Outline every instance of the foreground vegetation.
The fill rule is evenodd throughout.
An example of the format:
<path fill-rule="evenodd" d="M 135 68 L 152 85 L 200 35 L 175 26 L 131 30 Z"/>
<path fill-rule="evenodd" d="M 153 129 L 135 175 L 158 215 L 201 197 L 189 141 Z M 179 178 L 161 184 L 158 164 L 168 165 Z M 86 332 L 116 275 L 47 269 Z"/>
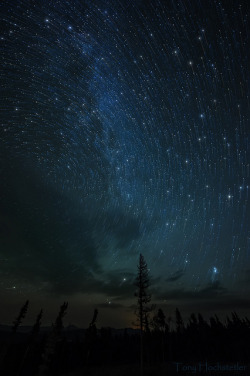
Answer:
<path fill-rule="evenodd" d="M 119 369 L 119 375 L 126 374 L 139 374 L 140 344 L 140 331 L 125 330 L 121 332 L 107 328 L 96 329 L 97 310 L 95 311 L 88 329 L 84 331 L 75 330 L 71 333 L 63 330 L 62 319 L 68 304 L 63 304 L 58 316 L 50 331 L 39 333 L 38 320 L 28 334 L 17 335 L 17 327 L 4 338 L 0 338 L 1 364 L 1 375 L 67 375 L 87 374 L 92 375 L 112 375 Z M 207 323 L 201 314 L 190 316 L 188 323 L 185 326 L 180 313 L 177 309 L 173 324 L 175 328 L 171 330 L 162 311 L 158 310 L 146 331 L 143 332 L 144 360 L 144 375 L 156 374 L 176 374 L 176 362 L 181 362 L 188 365 L 197 364 L 202 361 L 208 360 L 211 364 L 217 362 L 229 364 L 238 362 L 244 365 L 250 358 L 250 349 L 248 345 L 250 340 L 250 322 L 248 318 L 240 319 L 236 313 L 232 313 L 230 318 L 223 322 L 215 315 Z"/>

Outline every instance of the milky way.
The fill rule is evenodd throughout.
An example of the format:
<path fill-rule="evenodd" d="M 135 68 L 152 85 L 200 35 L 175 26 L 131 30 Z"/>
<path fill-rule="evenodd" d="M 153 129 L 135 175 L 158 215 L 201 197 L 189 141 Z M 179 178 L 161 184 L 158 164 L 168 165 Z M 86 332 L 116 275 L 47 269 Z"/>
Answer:
<path fill-rule="evenodd" d="M 2 114 L 0 147 L 1 167 L 1 293 L 11 300 L 17 292 L 24 297 L 35 292 L 60 295 L 82 293 L 101 294 L 93 301 L 101 306 L 112 303 L 121 306 L 129 297 L 133 300 L 133 283 L 139 252 L 144 255 L 151 273 L 154 298 L 159 301 L 213 299 L 224 298 L 226 302 L 241 297 L 240 305 L 246 296 L 250 278 L 249 239 L 249 76 L 247 51 L 249 47 L 247 1 L 131 1 L 127 0 L 89 1 L 4 1 L 1 5 L 2 22 L 1 39 Z"/>

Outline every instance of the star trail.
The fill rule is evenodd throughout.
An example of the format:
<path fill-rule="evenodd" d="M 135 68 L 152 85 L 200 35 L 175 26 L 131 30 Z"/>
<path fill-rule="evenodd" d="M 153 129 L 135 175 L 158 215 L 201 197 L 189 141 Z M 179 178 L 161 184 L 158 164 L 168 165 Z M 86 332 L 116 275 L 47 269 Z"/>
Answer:
<path fill-rule="evenodd" d="M 249 310 L 250 255 L 249 154 L 249 41 L 248 10 L 246 1 L 209 1 L 75 0 L 70 1 L 26 0 L 14 1 L 4 0 L 1 4 L 1 107 L 0 152 L 1 167 L 0 226 L 0 295 L 6 306 L 13 309 L 27 298 L 37 307 L 43 305 L 48 312 L 66 297 L 72 305 L 71 320 L 85 326 L 85 316 L 95 307 L 101 307 L 100 320 L 107 324 L 110 316 L 117 326 L 130 324 L 133 313 L 136 267 L 141 252 L 150 268 L 152 299 L 168 313 L 177 306 L 187 310 Z M 1 320 L 8 321 L 9 317 L 2 314 Z"/>

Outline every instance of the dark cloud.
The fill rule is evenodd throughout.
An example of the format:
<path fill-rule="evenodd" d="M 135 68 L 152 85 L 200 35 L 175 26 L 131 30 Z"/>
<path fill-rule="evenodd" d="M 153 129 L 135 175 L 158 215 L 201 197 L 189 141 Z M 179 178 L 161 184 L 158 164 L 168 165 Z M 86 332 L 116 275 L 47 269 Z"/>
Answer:
<path fill-rule="evenodd" d="M 180 279 L 185 273 L 185 271 L 183 270 L 179 270 L 175 272 L 176 273 L 171 274 L 171 276 L 166 279 L 166 282 L 174 282 Z"/>
<path fill-rule="evenodd" d="M 242 285 L 246 285 L 249 286 L 250 284 L 250 269 L 246 269 L 246 270 L 242 272 L 242 276 L 240 280 L 240 282 Z"/>
<path fill-rule="evenodd" d="M 250 308 L 250 304 L 249 300 L 247 296 L 238 297 L 232 294 L 226 294 L 228 295 L 223 295 L 218 298 L 213 298 L 198 300 L 199 299 L 193 300 L 188 300 L 173 302 L 170 304 L 166 304 L 165 307 L 168 310 L 171 304 L 174 308 L 181 306 L 186 308 L 183 310 L 193 312 L 209 312 L 213 314 L 217 312 L 225 312 L 229 315 L 229 312 L 238 311 L 247 312 Z"/>
<path fill-rule="evenodd" d="M 204 288 L 200 291 L 200 294 L 206 297 L 212 297 L 223 294 L 227 293 L 228 289 L 222 286 L 221 282 L 220 281 L 216 281 L 214 282 L 209 284 Z"/>
<path fill-rule="evenodd" d="M 196 300 L 215 299 L 219 298 L 224 295 L 228 292 L 227 288 L 223 287 L 219 281 L 216 281 L 216 282 L 208 284 L 207 286 L 199 290 L 187 290 L 183 288 L 179 289 L 166 290 L 165 292 L 156 293 L 155 297 L 159 299 L 168 300 L 176 300 L 180 301 L 191 300 Z"/>
<path fill-rule="evenodd" d="M 33 164 L 14 160 L 12 166 L 11 173 L 5 172 L 10 177 L 6 181 L 8 195 L 0 203 L 3 209 L 6 209 L 6 215 L 1 217 L 1 231 L 4 241 L 1 245 L 2 257 L 8 259 L 1 270 L 17 280 L 37 285 L 44 285 L 48 291 L 59 294 L 68 294 L 80 292 L 103 293 L 107 295 L 127 297 L 133 295 L 133 287 L 134 277 L 133 273 L 124 270 L 105 274 L 98 260 L 99 241 L 95 237 L 97 232 L 103 233 L 94 220 L 95 204 L 91 212 L 84 210 L 84 205 L 80 207 L 76 203 L 73 196 L 59 190 L 37 175 Z M 106 238 L 115 239 L 118 247 L 124 247 L 140 235 L 139 221 L 117 210 L 107 213 L 105 225 Z M 18 189 L 12 181 L 13 174 L 19 183 Z"/>
<path fill-rule="evenodd" d="M 124 308 L 125 307 L 121 304 L 110 302 L 112 303 L 101 303 L 97 304 L 98 309 L 99 308 L 112 309 Z"/>
<path fill-rule="evenodd" d="M 222 285 L 220 281 L 216 281 L 213 283 L 209 283 L 203 288 L 197 291 L 185 289 L 184 288 L 167 290 L 164 293 L 154 294 L 154 298 L 161 300 L 161 307 L 167 311 L 173 310 L 177 307 L 181 307 L 186 312 L 210 312 L 210 314 L 214 314 L 216 312 L 226 312 L 235 311 L 237 306 L 237 311 L 247 312 L 250 308 L 250 302 L 247 294 L 242 292 L 240 295 L 232 292 Z"/>
<path fill-rule="evenodd" d="M 140 234 L 140 220 L 130 215 L 125 214 L 122 210 L 117 209 L 113 211 L 110 210 L 105 213 L 105 221 L 104 232 L 115 238 L 118 248 L 124 248 L 129 245 L 130 242 L 139 238 Z"/>
<path fill-rule="evenodd" d="M 97 257 L 97 249 L 92 234 L 93 223 L 91 217 L 79 209 L 72 198 L 70 199 L 68 195 L 56 189 L 46 181 L 37 176 L 33 165 L 24 163 L 22 168 L 16 162 L 15 177 L 19 183 L 17 188 L 9 179 L 6 183 L 8 188 L 5 200 L 1 199 L 0 205 L 4 214 L 1 220 L 1 227 L 3 236 L 1 240 L 1 254 L 9 260 L 5 263 L 4 270 L 10 276 L 26 280 L 31 283 L 45 281 L 54 289 L 65 293 L 82 290 L 82 281 L 88 280 L 92 273 L 98 273 L 102 270 Z"/>
<path fill-rule="evenodd" d="M 242 310 L 246 309 L 246 310 L 250 309 L 250 302 L 247 296 L 243 297 L 239 297 L 232 295 L 227 295 L 229 296 L 222 297 L 215 302 L 214 305 L 214 309 L 217 310 L 224 310 L 229 311 Z M 211 308 L 208 303 L 207 305 L 207 309 Z"/>
<path fill-rule="evenodd" d="M 101 288 L 101 292 L 109 296 L 115 297 L 116 300 L 121 300 L 129 298 L 133 298 L 135 290 L 134 279 L 135 281 L 135 275 L 125 270 L 120 270 L 111 272 L 107 273 L 104 273 L 102 277 L 104 282 L 102 283 Z"/>

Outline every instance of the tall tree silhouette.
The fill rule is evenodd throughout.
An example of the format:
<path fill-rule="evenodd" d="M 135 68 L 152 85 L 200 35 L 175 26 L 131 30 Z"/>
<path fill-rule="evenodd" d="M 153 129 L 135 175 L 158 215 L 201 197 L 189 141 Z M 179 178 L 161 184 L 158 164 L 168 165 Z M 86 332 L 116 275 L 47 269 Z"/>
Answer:
<path fill-rule="evenodd" d="M 42 316 L 43 315 L 43 311 L 42 308 L 37 316 L 35 323 L 32 328 L 28 341 L 27 347 L 26 349 L 20 365 L 18 375 L 22 373 L 22 370 L 26 360 L 31 351 L 35 341 L 40 329 Z"/>
<path fill-rule="evenodd" d="M 55 324 L 52 324 L 52 329 L 49 335 L 48 336 L 45 346 L 43 354 L 43 359 L 42 363 L 39 368 L 39 375 L 46 375 L 49 371 L 54 355 L 55 355 L 56 347 L 61 338 L 61 332 L 63 328 L 63 322 L 62 320 L 66 313 L 67 308 L 69 303 L 65 302 L 64 302 L 60 308 L 60 310 L 55 322 Z"/>
<path fill-rule="evenodd" d="M 139 263 L 137 267 L 137 275 L 135 285 L 137 288 L 135 295 L 138 299 L 137 302 L 137 306 L 136 315 L 139 321 L 140 331 L 140 364 L 141 376 L 143 373 L 143 330 L 147 327 L 148 321 L 148 315 L 151 309 L 148 305 L 151 299 L 151 295 L 148 292 L 148 288 L 150 283 L 148 269 L 147 264 L 142 254 L 140 254 L 139 259 Z"/>
<path fill-rule="evenodd" d="M 22 322 L 22 320 L 25 316 L 27 312 L 29 303 L 29 300 L 27 300 L 21 309 L 18 316 L 17 317 L 14 321 L 13 323 L 12 332 L 15 333 Z"/>
<path fill-rule="evenodd" d="M 179 335 L 183 330 L 184 328 L 184 323 L 180 312 L 178 308 L 177 307 L 175 312 L 176 322 L 176 330 Z"/>
<path fill-rule="evenodd" d="M 96 309 L 95 308 L 92 320 L 89 325 L 88 329 L 86 331 L 86 335 L 87 353 L 87 364 L 89 361 L 90 357 L 93 350 L 94 345 L 96 341 L 97 335 L 96 323 L 98 314 L 98 310 Z"/>
<path fill-rule="evenodd" d="M 32 328 L 31 335 L 31 340 L 32 340 L 36 337 L 39 332 L 41 324 L 41 320 L 43 315 L 43 311 L 42 308 L 37 316 L 36 321 Z"/>
<path fill-rule="evenodd" d="M 152 323 L 153 326 L 155 331 L 165 331 L 167 325 L 166 321 L 166 317 L 165 316 L 162 309 L 160 308 L 159 307 L 157 314 L 155 314 L 153 318 Z"/>
<path fill-rule="evenodd" d="M 62 320 L 66 313 L 66 311 L 68 307 L 68 302 L 64 302 L 60 309 L 58 316 L 57 316 L 55 324 L 53 325 L 54 331 L 58 334 L 60 334 L 62 329 L 63 329 L 63 324 Z"/>
<path fill-rule="evenodd" d="M 161 346 L 162 360 L 164 363 L 164 355 L 165 351 L 164 347 L 164 340 L 166 333 L 167 329 L 168 331 L 168 326 L 166 322 L 166 318 L 162 309 L 160 308 L 159 308 L 157 313 L 153 318 L 152 322 L 154 329 L 156 332 L 156 333 L 160 334 L 161 342 Z"/>
<path fill-rule="evenodd" d="M 26 315 L 28 309 L 29 301 L 30 300 L 27 300 L 20 310 L 19 314 L 15 320 L 13 321 L 12 332 L 7 342 L 5 347 L 1 353 L 0 354 L 0 366 L 1 368 L 3 364 L 8 353 L 11 348 L 12 343 L 15 336 L 18 328 L 22 322 L 22 320 Z M 1 369 L 0 372 L 1 374 Z"/>

